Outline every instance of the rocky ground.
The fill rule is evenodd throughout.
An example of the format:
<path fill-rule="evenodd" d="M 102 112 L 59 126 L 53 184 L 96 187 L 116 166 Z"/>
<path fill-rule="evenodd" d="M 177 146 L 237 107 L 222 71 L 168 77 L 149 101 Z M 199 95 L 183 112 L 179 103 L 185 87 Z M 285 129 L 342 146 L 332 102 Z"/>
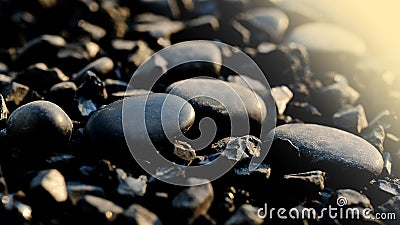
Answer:
<path fill-rule="evenodd" d="M 251 224 L 398 224 L 400 215 L 400 122 L 398 118 L 400 101 L 398 85 L 400 77 L 382 67 L 371 66 L 367 63 L 368 46 L 356 35 L 328 21 L 314 8 L 294 1 L 240 0 L 30 0 L 1 0 L 0 5 L 0 85 L 0 224 L 10 225 L 125 224 L 224 224 L 228 225 Z M 179 167 L 161 168 L 152 176 L 145 172 L 132 157 L 125 140 L 122 122 L 123 97 L 127 105 L 139 114 L 135 106 L 147 104 L 145 119 L 149 135 L 160 154 L 180 165 L 207 165 L 219 158 L 236 165 L 228 172 L 211 183 L 192 176 L 188 182 L 205 184 L 194 186 L 178 186 L 160 181 L 189 175 L 180 173 Z M 152 67 L 158 69 L 182 59 L 202 59 L 216 63 L 191 63 L 168 70 L 150 90 L 128 88 L 132 75 L 152 54 L 173 44 L 191 40 L 213 40 L 236 46 L 255 61 L 267 78 L 272 90 L 252 78 L 252 74 L 237 74 L 220 64 L 233 53 L 210 42 L 193 42 L 162 56 Z M 178 124 L 166 123 L 165 131 L 184 131 L 189 138 L 198 137 L 200 119 L 211 117 L 217 126 L 216 136 L 211 144 L 201 151 L 178 139 L 171 143 L 163 133 L 160 114 L 164 109 L 167 120 L 179 117 Z M 250 159 L 264 151 L 260 137 L 263 121 L 272 113 L 276 118 L 275 136 L 267 156 L 255 170 L 249 170 Z M 353 219 L 323 214 L 328 206 L 344 210 L 354 208 L 361 211 L 369 208 L 372 216 Z M 319 216 L 300 216 L 282 219 L 271 208 L 282 208 L 295 214 L 303 209 L 314 209 Z M 229 114 L 239 121 L 247 117 L 250 129 L 232 137 Z M 133 147 L 141 146 L 143 129 L 135 124 L 140 122 L 132 117 Z M 276 106 L 276 112 L 268 112 L 268 102 L 263 100 L 272 93 Z M 239 95 L 244 105 L 240 108 L 228 89 Z M 203 94 L 223 102 L 212 102 L 198 95 Z M 381 218 L 393 212 L 397 219 Z M 177 104 L 184 107 L 176 111 Z"/>

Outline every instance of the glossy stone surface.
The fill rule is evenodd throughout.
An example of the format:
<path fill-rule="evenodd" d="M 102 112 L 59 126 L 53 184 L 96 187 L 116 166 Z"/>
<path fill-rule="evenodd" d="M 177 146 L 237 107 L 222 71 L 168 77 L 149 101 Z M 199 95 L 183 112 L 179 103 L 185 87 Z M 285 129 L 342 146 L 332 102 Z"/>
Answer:
<path fill-rule="evenodd" d="M 216 77 L 219 73 L 221 69 L 222 58 L 221 51 L 218 46 L 213 43 L 200 41 L 191 42 L 183 42 L 176 45 L 172 49 L 161 51 L 154 57 L 150 58 L 140 69 L 135 72 L 133 79 L 131 82 L 135 88 L 143 88 L 148 89 L 148 80 L 155 80 L 160 79 L 156 82 L 168 85 L 180 80 L 201 76 L 207 76 Z M 158 75 L 164 75 L 161 77 Z"/>
<path fill-rule="evenodd" d="M 285 32 L 289 24 L 289 20 L 286 14 L 280 10 L 276 8 L 262 8 L 255 8 L 244 12 L 237 17 L 237 20 L 245 27 L 249 30 L 250 34 L 250 38 L 249 43 L 259 43 L 263 41 L 278 42 L 282 39 Z"/>
<path fill-rule="evenodd" d="M 174 198 L 172 202 L 172 206 L 180 216 L 179 221 L 181 221 L 185 224 L 190 224 L 197 218 L 202 215 L 206 214 L 211 205 L 214 198 L 214 192 L 211 183 L 207 183 L 201 185 L 189 187 L 181 192 Z M 193 180 L 199 178 L 190 178 L 189 181 Z M 199 181 L 193 181 L 197 183 Z"/>
<path fill-rule="evenodd" d="M 285 42 L 293 42 L 302 44 L 306 47 L 310 54 L 313 70 L 316 72 L 324 72 L 332 70 L 345 73 L 349 71 L 354 63 L 362 56 L 366 54 L 366 46 L 363 40 L 350 31 L 332 24 L 319 22 L 315 22 L 313 23 L 306 23 L 295 28 L 286 38 Z"/>
<path fill-rule="evenodd" d="M 47 143 L 69 140 L 73 126 L 72 122 L 68 116 L 60 107 L 53 103 L 46 101 L 34 101 L 17 108 L 10 116 L 7 122 L 8 135 L 14 140 L 19 142 L 16 144 L 29 145 L 27 146 L 37 144 L 44 145 Z"/>
<path fill-rule="evenodd" d="M 275 142 L 269 154 L 272 159 L 274 165 L 280 168 L 284 171 L 300 172 L 306 169 L 318 169 L 327 172 L 329 178 L 328 183 L 339 186 L 343 185 L 354 186 L 366 184 L 370 180 L 381 173 L 383 166 L 383 160 L 381 155 L 377 149 L 366 141 L 350 133 L 334 128 L 312 124 L 288 124 L 277 127 L 275 131 Z"/>
<path fill-rule="evenodd" d="M 235 133 L 230 136 L 239 136 L 248 134 L 246 129 L 250 128 L 250 134 L 257 135 L 259 134 L 261 125 L 265 118 L 266 114 L 266 108 L 263 100 L 254 92 L 247 88 L 237 84 L 225 82 L 220 80 L 199 78 L 195 78 L 177 82 L 171 85 L 167 88 L 167 92 L 178 96 L 188 101 L 194 108 L 196 112 L 196 118 L 199 122 L 203 117 L 209 117 L 214 120 L 218 127 L 217 136 L 227 137 L 227 132 L 231 132 L 230 127 L 231 122 L 234 121 L 237 126 L 231 131 Z"/>
<path fill-rule="evenodd" d="M 136 95 L 125 98 L 125 107 L 127 107 L 132 119 L 129 123 L 132 124 L 131 137 L 133 142 L 137 141 L 138 143 L 146 141 L 145 137 L 147 133 L 152 140 L 158 143 L 168 141 L 164 132 L 177 132 L 179 133 L 170 134 L 172 137 L 181 134 L 175 129 L 177 124 L 182 131 L 187 131 L 193 124 L 195 115 L 194 110 L 191 105 L 181 98 L 171 95 L 155 93 Z M 126 147 L 126 143 L 123 130 L 122 119 L 122 109 L 124 102 L 123 100 L 118 100 L 96 111 L 89 119 L 85 129 L 91 141 L 97 146 L 113 146 Z M 141 110 L 146 103 L 145 118 L 147 131 L 140 125 L 144 121 L 140 121 L 143 113 Z M 163 109 L 163 122 L 161 122 L 161 113 Z"/>

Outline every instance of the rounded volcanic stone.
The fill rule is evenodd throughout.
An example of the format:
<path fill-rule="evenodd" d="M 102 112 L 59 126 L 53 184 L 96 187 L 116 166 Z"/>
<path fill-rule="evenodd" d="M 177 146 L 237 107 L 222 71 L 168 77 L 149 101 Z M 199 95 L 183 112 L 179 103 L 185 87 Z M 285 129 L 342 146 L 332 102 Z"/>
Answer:
<path fill-rule="evenodd" d="M 39 101 L 35 101 L 24 105 L 16 109 L 10 116 L 7 122 L 8 135 L 19 145 L 25 145 L 30 146 L 38 144 L 42 146 L 48 143 L 56 143 L 68 140 L 71 136 L 73 125 L 71 120 L 65 112 L 57 105 L 51 102 L 41 100 Z"/>
<path fill-rule="evenodd" d="M 275 131 L 275 140 L 268 157 L 271 162 L 273 168 L 284 173 L 300 172 L 315 169 L 321 170 L 327 173 L 329 183 L 335 186 L 344 187 L 342 186 L 357 187 L 364 185 L 369 181 L 380 174 L 383 168 L 383 160 L 381 155 L 376 148 L 363 139 L 350 133 L 334 128 L 312 124 L 288 124 L 277 127 Z"/>
<path fill-rule="evenodd" d="M 208 117 L 214 120 L 217 126 L 217 138 L 229 136 L 241 136 L 249 134 L 259 135 L 261 126 L 266 116 L 266 107 L 263 100 L 252 90 L 241 85 L 236 84 L 214 79 L 198 78 L 194 78 L 177 82 L 171 85 L 167 88 L 167 92 L 181 97 L 189 102 L 194 108 L 196 112 L 196 120 L 199 122 L 204 118 Z"/>
<path fill-rule="evenodd" d="M 206 74 L 209 76 L 217 77 L 221 70 L 222 58 L 222 54 L 220 49 L 216 44 L 205 41 L 188 41 L 176 44 L 172 47 L 161 50 L 138 68 L 135 72 L 130 83 L 134 84 L 135 88 L 147 89 L 153 87 L 148 85 L 153 80 L 160 84 L 169 85 L 180 80 L 192 78 Z"/>
<path fill-rule="evenodd" d="M 129 128 L 129 139 L 140 147 L 142 143 L 147 141 L 146 136 L 150 137 L 152 143 L 165 143 L 168 141 L 167 137 L 174 137 L 187 131 L 193 124 L 195 117 L 195 112 L 191 105 L 183 99 L 177 96 L 158 93 L 150 93 L 130 96 L 112 103 L 98 110 L 91 115 L 86 125 L 85 129 L 91 141 L 97 146 L 104 148 L 112 147 L 112 149 L 121 148 L 126 149 L 127 145 L 123 130 Z M 123 110 L 128 121 L 128 125 L 124 126 L 122 116 Z M 179 126 L 180 130 L 175 129 Z M 142 124 L 144 119 L 145 125 Z"/>
<path fill-rule="evenodd" d="M 363 40 L 351 32 L 335 25 L 319 22 L 312 23 L 306 23 L 295 28 L 286 38 L 285 42 L 293 42 L 302 44 L 306 47 L 310 54 L 312 68 L 317 72 L 336 71 L 346 73 L 356 61 L 366 53 L 366 46 Z"/>
<path fill-rule="evenodd" d="M 266 8 L 262 7 L 248 10 L 238 16 L 238 20 L 245 28 L 249 29 L 251 38 L 255 43 L 259 43 L 265 41 L 280 42 L 289 25 L 289 20 L 286 14 L 280 10 L 276 8 Z"/>

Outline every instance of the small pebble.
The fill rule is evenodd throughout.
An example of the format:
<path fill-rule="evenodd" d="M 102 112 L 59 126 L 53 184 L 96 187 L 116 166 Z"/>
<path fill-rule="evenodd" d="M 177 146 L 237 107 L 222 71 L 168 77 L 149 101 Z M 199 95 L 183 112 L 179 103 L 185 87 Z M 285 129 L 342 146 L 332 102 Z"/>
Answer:
<path fill-rule="evenodd" d="M 72 81 L 76 83 L 81 83 L 84 78 L 84 76 L 87 71 L 91 71 L 101 78 L 102 79 L 109 78 L 113 77 L 109 74 L 111 74 L 114 68 L 114 63 L 110 58 L 106 57 L 102 57 L 90 63 L 79 71 L 72 77 Z"/>
<path fill-rule="evenodd" d="M 276 106 L 277 106 L 278 112 L 281 115 L 285 112 L 286 106 L 291 99 L 293 98 L 293 94 L 289 88 L 285 86 L 278 86 L 280 87 L 275 87 L 271 89 L 271 93 L 273 98 L 274 98 Z"/>
<path fill-rule="evenodd" d="M 157 215 L 142 206 L 137 204 L 132 204 L 134 205 L 129 206 L 124 212 L 122 216 L 124 218 L 120 219 L 125 222 L 127 223 L 125 224 L 147 225 L 162 225 L 162 224 Z"/>
<path fill-rule="evenodd" d="M 244 41 L 244 43 L 251 45 L 257 44 L 263 41 L 275 42 L 277 43 L 282 40 L 283 36 L 287 29 L 289 24 L 289 20 L 285 13 L 280 10 L 276 8 L 255 8 L 244 12 L 240 14 L 236 17 L 236 21 L 246 28 L 250 34 L 249 39 Z"/>
<path fill-rule="evenodd" d="M 131 142 L 139 144 L 147 141 L 143 136 L 148 134 L 152 141 L 156 143 L 167 142 L 164 132 L 170 132 L 171 137 L 181 134 L 182 131 L 186 131 L 193 125 L 195 114 L 193 108 L 184 100 L 176 96 L 157 93 L 153 94 L 148 94 L 136 95 L 125 98 L 125 103 L 132 115 L 131 125 L 133 134 L 128 138 L 132 138 Z M 120 100 L 108 105 L 98 110 L 90 116 L 85 129 L 92 143 L 100 147 L 106 148 L 110 147 L 113 149 L 117 146 L 126 150 L 126 141 L 124 135 L 122 124 L 122 108 L 124 101 Z M 147 132 L 144 127 L 136 125 L 141 124 L 144 117 L 146 121 Z M 161 109 L 169 113 L 163 115 L 163 124 L 161 121 Z M 145 113 L 141 112 L 145 104 L 148 106 Z M 178 115 L 179 120 L 179 124 L 174 124 Z M 176 130 L 178 125 L 181 130 Z M 170 110 L 165 110 L 167 106 Z M 149 119 L 151 114 L 151 120 Z"/>
<path fill-rule="evenodd" d="M 40 171 L 38 175 L 32 179 L 30 186 L 32 193 L 36 199 L 40 199 L 40 202 L 44 201 L 48 203 L 58 203 L 67 201 L 68 195 L 66 185 L 63 175 L 58 171 L 54 169 L 48 170 Z"/>
<path fill-rule="evenodd" d="M 347 131 L 355 134 L 359 134 L 362 130 L 368 126 L 368 123 L 364 109 L 362 105 L 358 105 L 356 106 L 351 108 L 345 109 L 334 114 L 333 117 L 333 122 L 334 126 Z"/>
<path fill-rule="evenodd" d="M 189 187 L 181 192 L 173 199 L 172 204 L 173 209 L 181 216 L 177 219 L 181 220 L 181 223 L 186 224 L 191 224 L 200 216 L 206 214 L 211 205 L 214 198 L 214 194 L 213 189 L 211 183 L 207 183 L 201 185 Z M 198 178 L 190 178 L 189 181 L 194 179 Z M 194 180 L 197 184 L 199 182 Z"/>
<path fill-rule="evenodd" d="M 259 208 L 253 206 L 248 204 L 244 204 L 240 206 L 240 207 L 233 215 L 229 220 L 224 223 L 226 225 L 237 225 L 248 224 L 259 225 L 263 224 L 264 220 L 263 219 L 259 217 L 257 213 Z"/>
<path fill-rule="evenodd" d="M 285 42 L 293 42 L 303 44 L 307 49 L 309 51 L 313 70 L 317 73 L 323 73 L 329 71 L 336 71 L 346 73 L 349 66 L 351 68 L 358 58 L 366 54 L 366 46 L 364 41 L 350 31 L 332 24 L 320 22 L 313 22 L 311 23 L 306 23 L 297 27 L 286 37 Z"/>
<path fill-rule="evenodd" d="M 9 116 L 7 123 L 8 134 L 18 145 L 33 146 L 44 146 L 48 143 L 52 143 L 59 144 L 68 140 L 72 133 L 73 124 L 71 120 L 65 112 L 60 107 L 53 103 L 46 101 L 33 101 L 18 108 Z M 35 149 L 28 149 L 31 151 Z"/>
<path fill-rule="evenodd" d="M 78 201 L 77 206 L 79 210 L 80 208 L 81 220 L 82 222 L 85 221 L 89 223 L 108 224 L 113 221 L 114 221 L 124 213 L 124 209 L 110 201 L 103 198 L 98 197 L 90 195 L 85 195 L 82 199 Z"/>

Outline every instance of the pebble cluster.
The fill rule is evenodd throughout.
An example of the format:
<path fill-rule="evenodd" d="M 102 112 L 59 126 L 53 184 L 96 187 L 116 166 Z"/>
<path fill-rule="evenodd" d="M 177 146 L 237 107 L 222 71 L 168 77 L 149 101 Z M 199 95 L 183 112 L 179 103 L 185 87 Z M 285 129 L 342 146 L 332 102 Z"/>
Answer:
<path fill-rule="evenodd" d="M 400 217 L 400 122 L 398 118 L 400 101 L 398 86 L 400 76 L 368 63 L 368 47 L 360 37 L 326 19 L 321 12 L 309 5 L 294 1 L 237 0 L 0 0 L 0 26 L 3 30 L 0 39 L 0 225 L 63 225 L 76 224 L 119 225 L 137 224 L 212 225 L 310 224 L 339 225 L 354 224 L 397 225 Z M 122 124 L 123 103 L 132 108 L 133 136 L 139 147 L 146 131 L 160 154 L 177 164 L 191 166 L 207 165 L 219 157 L 236 164 L 230 171 L 212 182 L 191 176 L 188 183 L 203 185 L 179 186 L 163 182 L 156 178 L 172 179 L 185 175 L 175 168 L 158 168 L 155 176 L 149 175 L 138 165 L 127 147 Z M 271 92 L 260 82 L 251 78 L 251 74 L 236 74 L 220 64 L 232 53 L 210 42 L 195 42 L 161 56 L 151 69 L 160 69 L 181 59 L 211 61 L 215 63 L 195 62 L 175 67 L 165 73 L 151 89 L 129 89 L 129 82 L 133 74 L 152 54 L 173 44 L 192 40 L 213 40 L 233 45 L 251 57 L 264 73 L 272 88 Z M 371 210 L 371 217 L 354 219 L 310 216 L 284 219 L 259 213 L 266 205 L 270 208 L 298 209 L 313 208 L 317 214 L 330 206 L 346 209 Z M 184 132 L 189 139 L 198 137 L 200 120 L 207 117 L 212 118 L 218 128 L 213 143 L 200 151 L 177 138 L 172 144 L 167 138 L 163 130 L 177 131 L 173 136 Z M 277 120 L 274 140 L 265 160 L 255 170 L 249 170 L 250 158 L 260 156 L 262 143 L 259 136 L 267 113 L 276 113 Z M 230 116 L 238 120 L 249 118 L 250 130 L 230 138 Z M 142 130 L 135 115 L 143 104 L 147 104 L 145 120 L 147 131 Z M 274 98 L 277 112 L 267 112 L 267 103 L 262 100 L 271 93 Z M 244 105 L 240 108 L 228 89 L 236 92 Z M 179 133 L 174 123 L 161 124 L 161 111 L 166 121 L 178 120 Z M 373 217 L 393 213 L 396 219 Z M 147 79 L 145 72 L 137 77 Z M 222 102 L 213 102 L 214 97 Z"/>

